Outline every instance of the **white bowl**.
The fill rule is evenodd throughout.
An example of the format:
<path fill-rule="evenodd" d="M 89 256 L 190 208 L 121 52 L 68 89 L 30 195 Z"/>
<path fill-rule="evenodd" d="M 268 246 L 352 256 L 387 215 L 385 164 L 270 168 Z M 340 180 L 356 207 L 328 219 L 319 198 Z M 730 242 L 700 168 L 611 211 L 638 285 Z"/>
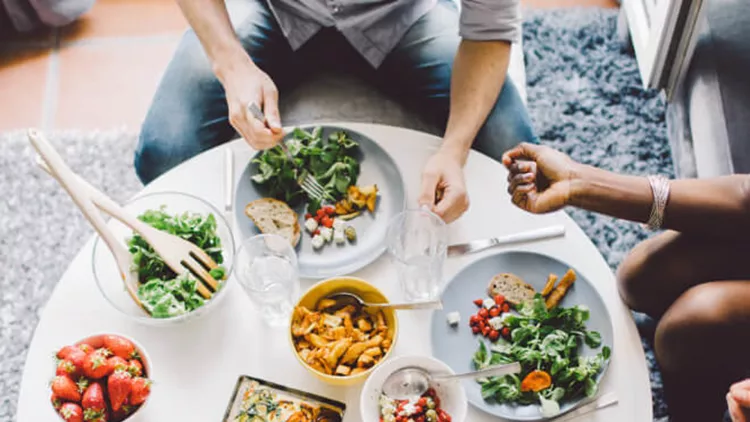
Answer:
<path fill-rule="evenodd" d="M 213 214 L 217 225 L 217 234 L 221 240 L 223 251 L 223 263 L 227 276 L 218 292 L 202 306 L 186 314 L 168 318 L 153 318 L 140 308 L 130 296 L 124 286 L 115 260 L 109 249 L 99 236 L 95 238 L 92 261 L 96 284 L 107 301 L 122 314 L 140 323 L 157 326 L 178 323 L 203 315 L 215 307 L 225 297 L 233 265 L 235 249 L 233 236 L 229 225 L 220 211 L 206 201 L 196 196 L 178 192 L 158 192 L 137 197 L 123 206 L 131 215 L 137 216 L 147 211 L 165 206 L 165 212 L 172 214 L 180 214 L 186 212 L 196 213 L 204 215 Z M 127 239 L 133 235 L 133 231 L 115 219 L 110 219 L 108 226 L 127 250 Z"/>
<path fill-rule="evenodd" d="M 402 356 L 393 358 L 382 363 L 369 377 L 363 387 L 360 399 L 360 409 L 362 422 L 378 422 L 380 419 L 379 398 L 382 392 L 382 386 L 389 375 L 398 370 L 407 367 L 419 367 L 436 374 L 454 374 L 451 368 L 441 361 L 428 356 Z M 430 386 L 435 389 L 443 410 L 449 414 L 454 422 L 462 422 L 466 419 L 468 404 L 465 392 L 461 382 L 436 383 Z"/>

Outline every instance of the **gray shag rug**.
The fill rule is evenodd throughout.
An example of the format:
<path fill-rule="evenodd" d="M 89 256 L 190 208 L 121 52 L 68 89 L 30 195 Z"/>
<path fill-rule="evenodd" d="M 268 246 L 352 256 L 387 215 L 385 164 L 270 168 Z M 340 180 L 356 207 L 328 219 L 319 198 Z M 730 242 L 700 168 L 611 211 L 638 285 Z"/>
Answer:
<path fill-rule="evenodd" d="M 528 84 L 528 105 L 542 143 L 561 149 L 580 161 L 615 171 L 636 174 L 663 173 L 672 176 L 672 165 L 664 121 L 665 101 L 656 92 L 643 90 L 634 59 L 620 51 L 615 29 L 617 12 L 611 10 L 583 9 L 528 13 L 524 29 L 524 39 Z M 23 132 L 0 133 L 0 196 L 6 200 L 0 202 L 0 267 L 5 269 L 0 275 L 0 392 L 0 421 L 13 420 L 25 354 L 41 310 L 67 265 L 92 232 L 64 192 L 47 176 L 35 167 Z M 48 135 L 75 170 L 119 201 L 124 201 L 142 187 L 133 172 L 131 159 L 137 136 L 134 131 L 121 129 L 101 132 L 59 132 Z M 634 245 L 648 236 L 638 225 L 571 209 L 570 214 L 592 239 L 613 269 Z M 653 322 L 636 314 L 651 369 L 655 419 L 665 418 L 667 410 L 663 400 L 660 377 L 651 350 Z M 356 116 L 342 115 L 331 118 L 342 120 L 373 120 Z"/>

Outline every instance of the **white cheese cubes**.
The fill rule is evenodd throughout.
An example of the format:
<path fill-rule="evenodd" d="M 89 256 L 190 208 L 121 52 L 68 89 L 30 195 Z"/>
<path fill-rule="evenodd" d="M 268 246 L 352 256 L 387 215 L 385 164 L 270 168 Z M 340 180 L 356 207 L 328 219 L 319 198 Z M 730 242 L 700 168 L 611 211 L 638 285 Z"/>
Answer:
<path fill-rule="evenodd" d="M 317 229 L 319 225 L 317 221 L 312 218 L 310 218 L 306 220 L 304 224 L 306 229 L 309 233 L 313 233 Z"/>
<path fill-rule="evenodd" d="M 339 218 L 337 218 L 333 220 L 333 227 L 334 232 L 338 230 L 342 231 L 343 232 L 346 226 L 346 222 Z"/>
<path fill-rule="evenodd" d="M 504 318 L 503 318 L 499 316 L 497 317 L 490 318 L 488 322 L 492 329 L 500 331 L 503 327 L 503 324 Z"/>
<path fill-rule="evenodd" d="M 490 309 L 494 306 L 496 305 L 494 299 L 490 298 L 486 298 L 483 302 L 483 307 L 489 310 Z"/>
<path fill-rule="evenodd" d="M 346 242 L 346 238 L 345 233 L 343 228 L 341 229 L 334 229 L 333 235 L 333 239 L 336 244 L 343 244 Z"/>
<path fill-rule="evenodd" d="M 316 235 L 312 237 L 311 243 L 314 249 L 319 249 L 324 246 L 325 242 L 326 243 L 324 238 L 320 235 Z"/>
<path fill-rule="evenodd" d="M 331 241 L 333 238 L 333 230 L 330 228 L 325 227 L 321 227 L 320 230 L 320 235 L 326 243 Z"/>
<path fill-rule="evenodd" d="M 455 312 L 451 312 L 446 315 L 446 317 L 447 321 L 450 326 L 456 326 L 459 324 L 460 320 L 460 313 L 456 311 Z"/>

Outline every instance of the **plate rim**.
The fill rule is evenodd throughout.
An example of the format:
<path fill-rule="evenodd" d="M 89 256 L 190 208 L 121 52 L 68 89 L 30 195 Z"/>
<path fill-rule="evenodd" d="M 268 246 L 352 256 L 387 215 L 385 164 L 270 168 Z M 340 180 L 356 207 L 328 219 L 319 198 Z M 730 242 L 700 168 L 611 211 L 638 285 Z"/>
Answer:
<path fill-rule="evenodd" d="M 462 266 L 458 270 L 443 287 L 440 294 L 441 300 L 449 286 L 458 280 L 458 276 L 468 268 L 482 261 L 489 260 L 501 255 L 519 254 L 534 255 L 543 257 L 562 264 L 575 271 L 580 280 L 582 273 L 574 266 L 558 258 L 545 253 L 538 252 L 519 249 L 508 249 L 506 250 L 496 251 L 476 259 Z M 583 397 L 568 409 L 559 413 L 551 418 L 546 418 L 542 416 L 518 417 L 510 415 L 492 413 L 487 409 L 478 405 L 470 398 L 467 387 L 465 387 L 467 400 L 472 407 L 484 413 L 493 417 L 515 422 L 532 422 L 553 420 L 571 412 L 590 401 L 588 397 Z M 614 356 L 614 351 L 615 331 L 610 311 L 603 297 L 593 283 L 589 281 L 587 277 L 582 278 L 590 285 L 598 299 L 602 302 L 606 315 L 608 325 L 612 334 L 612 345 L 601 345 L 610 347 L 610 358 L 604 362 L 602 369 L 597 378 L 597 387 L 600 387 L 605 377 L 608 373 L 609 366 Z M 434 320 L 439 310 L 433 310 L 430 315 L 430 348 L 431 356 L 438 359 L 435 355 L 434 350 L 433 330 Z M 473 385 L 474 381 L 468 381 Z"/>
<path fill-rule="evenodd" d="M 359 256 L 348 265 L 339 267 L 329 271 L 317 271 L 313 272 L 304 270 L 302 266 L 299 267 L 299 277 L 304 279 L 315 280 L 319 280 L 353 273 L 368 266 L 377 260 L 387 251 L 385 238 L 380 241 L 380 246 L 376 248 L 370 253 Z M 283 139 L 285 140 L 292 135 L 294 129 L 299 128 L 306 130 L 318 127 L 325 129 L 340 130 L 354 133 L 370 142 L 382 152 L 393 165 L 397 177 L 403 193 L 401 197 L 394 197 L 401 200 L 401 213 L 407 208 L 408 194 L 406 184 L 401 170 L 398 163 L 388 151 L 374 139 L 358 130 L 352 129 L 334 124 L 313 124 L 310 123 L 291 126 L 291 129 Z M 241 167 L 240 177 L 246 172 L 254 159 L 264 152 L 262 151 L 255 152 L 247 163 Z M 233 215 L 236 225 L 241 223 L 238 219 L 239 204 L 235 203 Z M 235 200 L 240 187 L 239 181 L 235 187 L 234 194 Z M 235 229 L 239 235 L 242 236 L 242 231 L 239 227 Z M 240 239 L 241 244 L 246 239 Z"/>

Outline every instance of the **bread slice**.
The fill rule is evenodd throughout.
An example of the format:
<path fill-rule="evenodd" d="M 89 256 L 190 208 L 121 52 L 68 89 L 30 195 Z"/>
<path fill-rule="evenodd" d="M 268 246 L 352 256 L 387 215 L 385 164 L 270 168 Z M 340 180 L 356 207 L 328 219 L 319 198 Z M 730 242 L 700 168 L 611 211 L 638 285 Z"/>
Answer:
<path fill-rule="evenodd" d="M 290 243 L 294 248 L 299 243 L 301 236 L 301 232 L 297 214 L 284 202 L 271 198 L 263 198 L 248 203 L 245 208 L 245 213 L 254 223 L 263 234 L 276 234 L 288 239 Z"/>
<path fill-rule="evenodd" d="M 519 277 L 513 274 L 507 273 L 501 273 L 493 277 L 488 286 L 488 294 L 492 297 L 499 294 L 503 295 L 507 302 L 515 306 L 521 303 L 526 303 L 532 301 L 536 292 L 534 288 Z"/>

